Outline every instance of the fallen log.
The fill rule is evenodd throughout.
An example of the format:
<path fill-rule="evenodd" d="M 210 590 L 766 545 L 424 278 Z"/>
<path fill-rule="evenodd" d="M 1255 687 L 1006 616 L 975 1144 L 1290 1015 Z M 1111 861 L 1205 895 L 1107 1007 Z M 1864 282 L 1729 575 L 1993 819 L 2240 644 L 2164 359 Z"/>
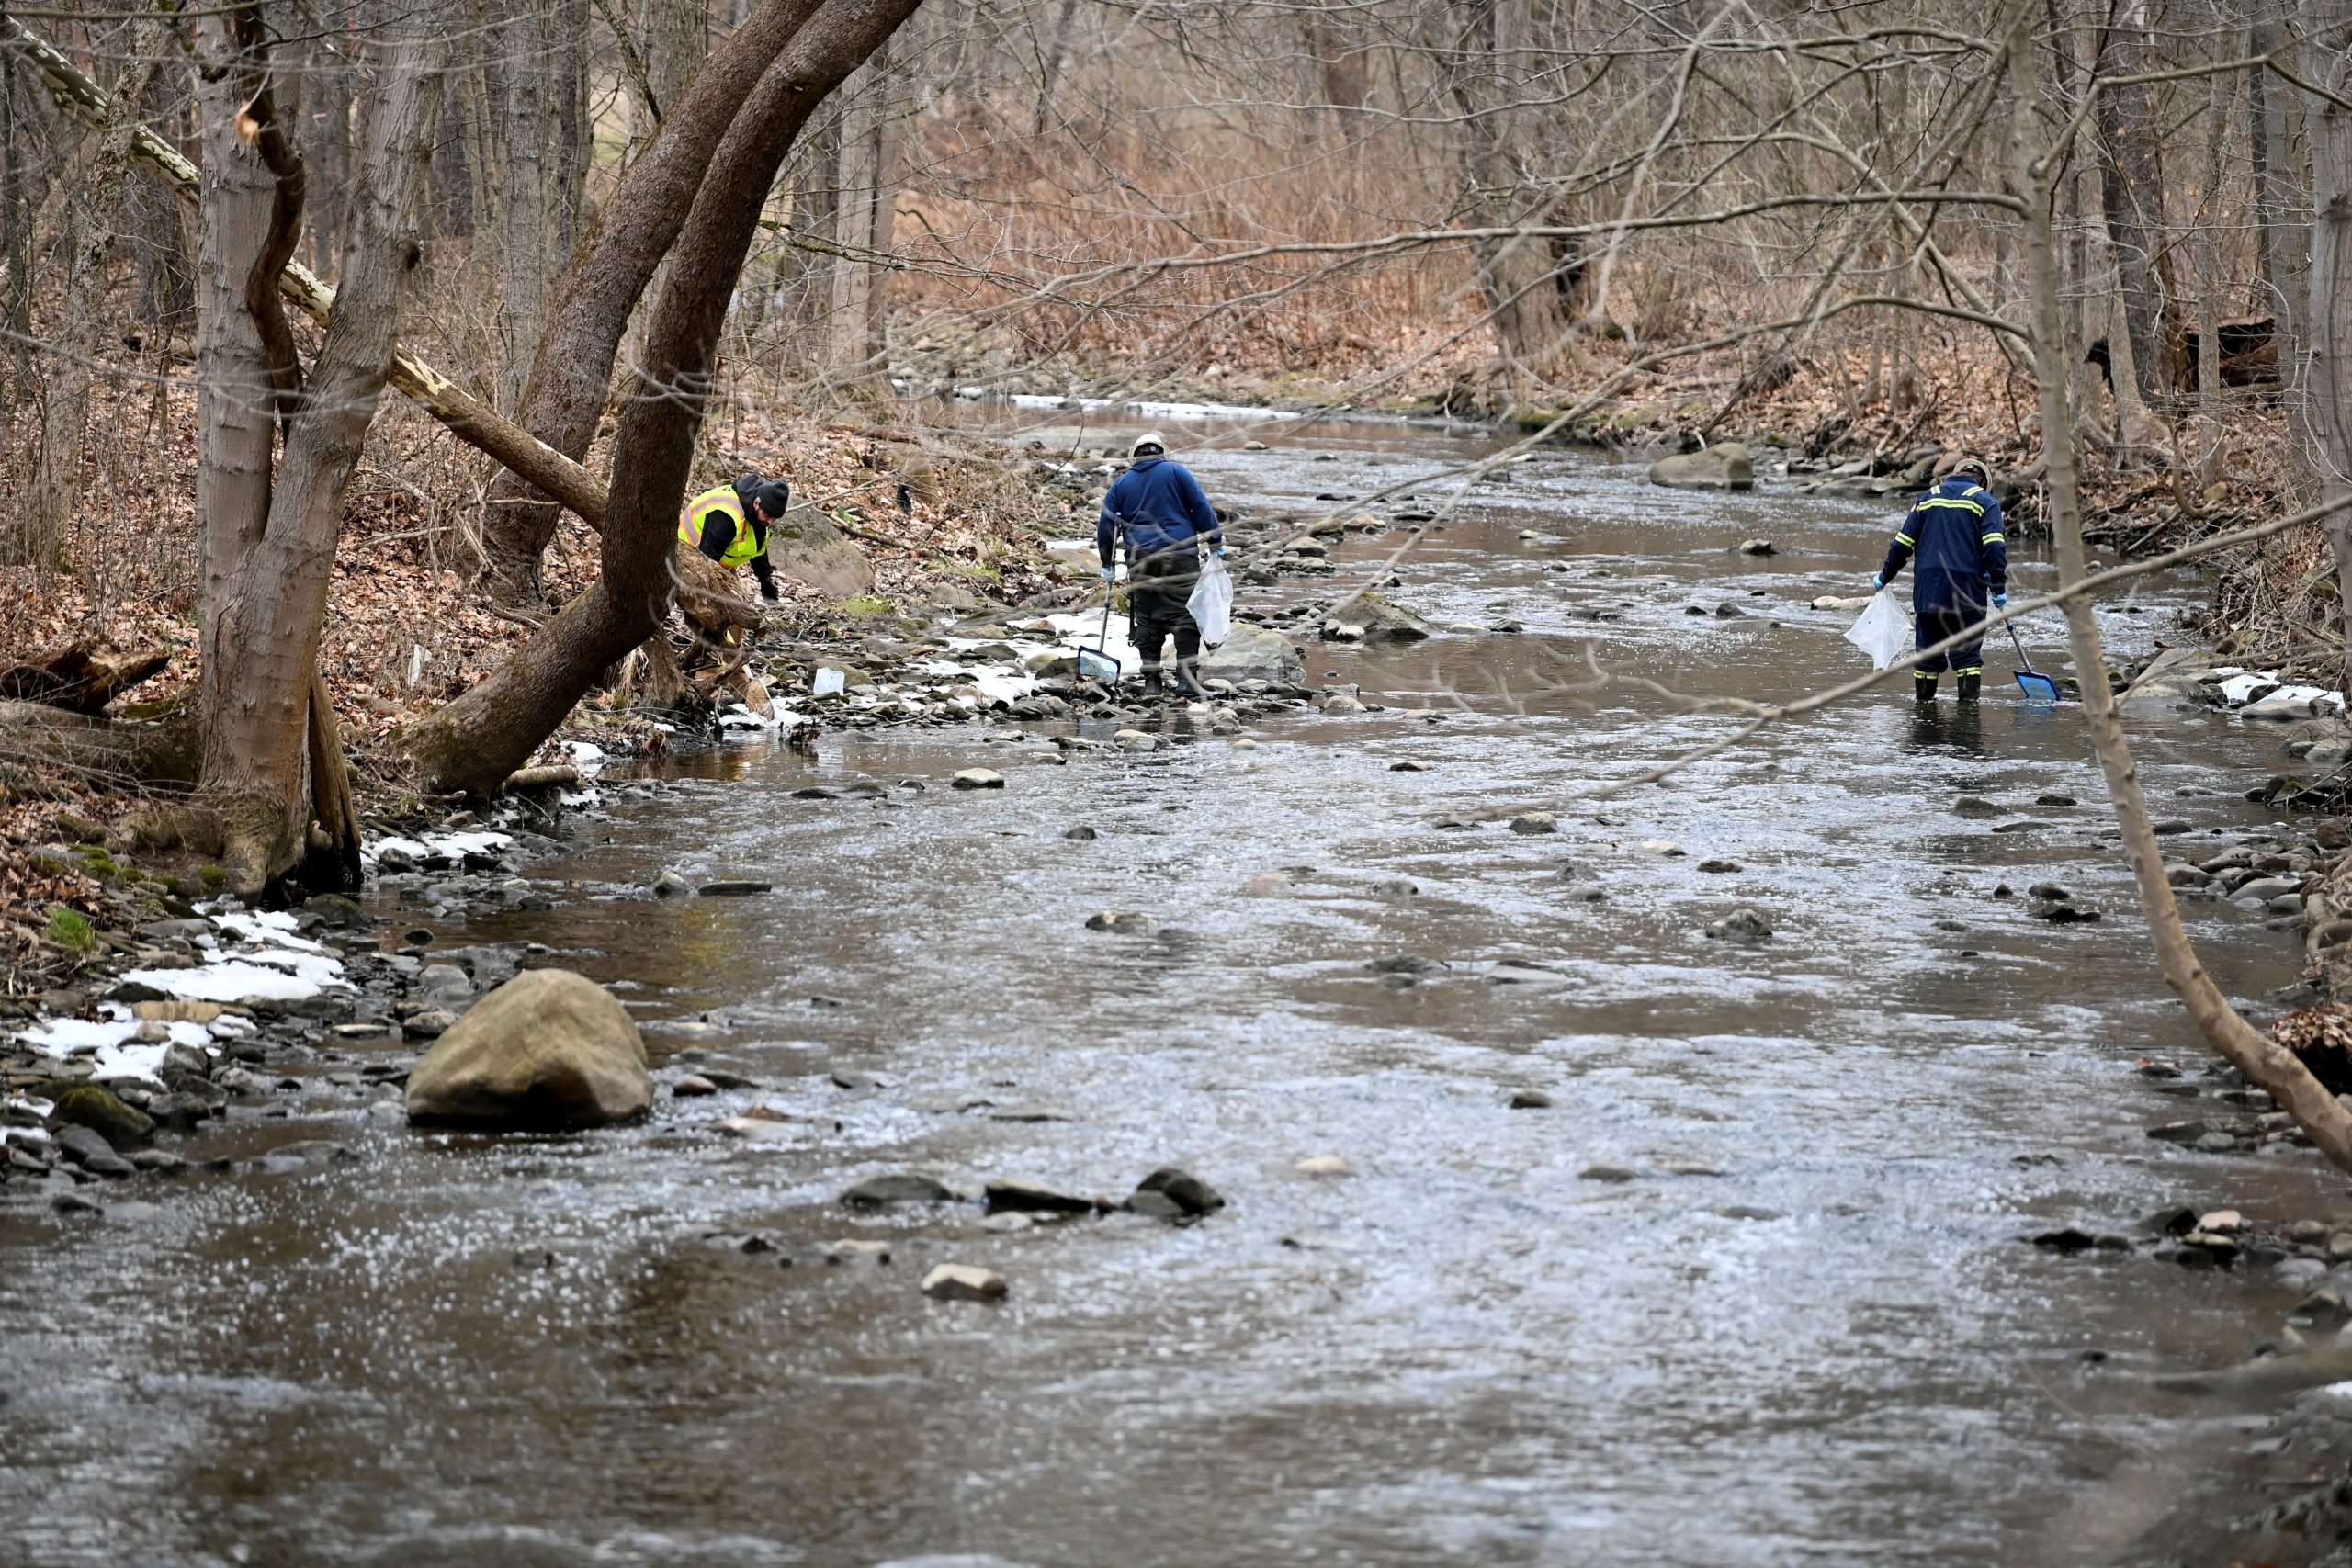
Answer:
<path fill-rule="evenodd" d="M 104 642 L 74 644 L 0 670 L 0 698 L 42 705 L 86 716 L 97 716 L 119 694 L 167 668 L 171 655 L 166 650 L 125 651 Z"/>
<path fill-rule="evenodd" d="M 65 770 L 123 788 L 193 789 L 198 776 L 202 750 L 198 728 L 190 715 L 135 723 L 113 722 L 37 703 L 0 699 L 0 760 Z"/>

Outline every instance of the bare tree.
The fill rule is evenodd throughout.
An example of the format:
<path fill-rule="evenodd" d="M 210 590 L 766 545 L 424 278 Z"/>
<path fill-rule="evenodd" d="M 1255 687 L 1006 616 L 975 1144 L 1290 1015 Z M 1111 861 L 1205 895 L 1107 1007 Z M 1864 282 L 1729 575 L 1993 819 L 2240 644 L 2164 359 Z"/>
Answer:
<path fill-rule="evenodd" d="M 441 82 L 433 46 L 413 37 L 378 63 L 363 110 L 367 123 L 335 308 L 307 387 L 299 390 L 276 283 L 295 246 L 301 207 L 298 162 L 275 115 L 266 36 L 255 10 L 205 16 L 198 27 L 211 62 L 202 87 L 206 141 L 198 478 L 205 564 L 202 604 L 204 754 L 198 804 L 169 813 L 160 829 L 220 855 L 235 889 L 251 894 L 288 874 L 315 848 L 335 882 L 356 882 L 359 845 L 331 706 L 317 671 L 317 648 L 345 490 L 388 373 L 398 314 L 421 253 L 423 203 Z M 272 465 L 275 425 L 285 423 L 283 463 Z"/>
<path fill-rule="evenodd" d="M 2313 85 L 2305 104 L 2312 183 L 2305 398 L 2321 497 L 2327 502 L 2352 500 L 2352 0 L 2304 0 L 2301 65 Z M 2352 512 L 2337 513 L 2329 536 L 2336 565 L 2347 677 L 2352 677 Z"/>
<path fill-rule="evenodd" d="M 433 788 L 489 792 L 526 761 L 608 667 L 651 635 L 671 603 L 676 520 L 712 387 L 715 356 L 729 302 L 779 165 L 820 98 L 889 39 L 919 0 L 830 0 L 819 16 L 768 67 L 715 149 L 678 233 L 671 271 L 650 318 L 644 358 L 636 367 L 613 446 L 614 483 L 601 535 L 599 578 L 492 675 L 403 735 L 404 743 Z"/>

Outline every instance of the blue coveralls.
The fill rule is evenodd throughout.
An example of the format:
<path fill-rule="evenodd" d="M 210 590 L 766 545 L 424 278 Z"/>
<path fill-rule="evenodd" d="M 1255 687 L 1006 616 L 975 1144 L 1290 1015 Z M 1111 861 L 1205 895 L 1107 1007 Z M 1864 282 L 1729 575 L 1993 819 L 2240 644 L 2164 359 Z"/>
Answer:
<path fill-rule="evenodd" d="M 1989 596 L 2006 593 L 2007 557 L 1999 500 L 1972 480 L 1955 474 L 1940 481 L 1920 497 L 1890 546 L 1880 577 L 1889 584 L 1916 558 L 1914 584 L 1915 647 L 1924 649 L 1983 622 Z M 1914 671 L 1923 696 L 1931 694 L 1941 671 L 1948 668 L 1962 678 L 1965 696 L 1982 672 L 1982 637 L 1922 660 Z"/>
<path fill-rule="evenodd" d="M 1172 636 L 1180 669 L 1198 657 L 1201 635 L 1185 605 L 1199 578 L 1198 545 L 1222 545 L 1221 524 L 1196 478 L 1182 465 L 1157 454 L 1141 457 L 1109 488 L 1099 512 L 1097 544 L 1102 565 L 1112 567 L 1117 542 L 1124 537 L 1130 568 L 1131 643 L 1138 651 L 1147 681 L 1157 681 L 1164 644 Z"/>

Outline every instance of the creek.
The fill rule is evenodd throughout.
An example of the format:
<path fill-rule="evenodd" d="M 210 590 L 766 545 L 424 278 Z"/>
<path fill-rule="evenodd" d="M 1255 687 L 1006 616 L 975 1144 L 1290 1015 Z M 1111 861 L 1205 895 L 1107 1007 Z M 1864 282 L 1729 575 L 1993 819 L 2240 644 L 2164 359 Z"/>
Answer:
<path fill-rule="evenodd" d="M 1915 716 L 1905 680 L 1621 796 L 1589 795 L 1736 723 L 1592 674 L 1587 660 L 1692 697 L 1786 698 L 1853 674 L 1861 661 L 1814 596 L 1863 592 L 1896 514 L 1860 501 L 1657 490 L 1637 465 L 1545 451 L 1397 560 L 1395 597 L 1435 621 L 1522 625 L 1399 647 L 1308 646 L 1310 684 L 1354 684 L 1382 711 L 1258 721 L 1245 749 L 1171 715 L 1161 750 L 1042 756 L 1050 725 L 828 732 L 812 757 L 757 742 L 669 760 L 641 795 L 615 769 L 560 856 L 530 866 L 555 908 L 447 922 L 435 945 L 527 940 L 609 985 L 640 1015 L 660 1078 L 717 1067 L 754 1086 L 660 1105 L 645 1125 L 561 1138 L 410 1133 L 324 1091 L 187 1139 L 191 1157 L 332 1135 L 361 1159 L 293 1173 L 193 1174 L 96 1221 L 0 1210 L 0 1560 L 21 1563 L 1095 1564 L 2070 1563 L 2180 1547 L 2248 1440 L 2242 1416 L 2146 1391 L 2145 1374 L 2237 1359 L 2301 1291 L 2257 1269 L 2194 1273 L 2135 1251 L 2053 1257 L 2019 1238 L 2060 1224 L 2127 1230 L 2167 1202 L 2286 1220 L 2344 1211 L 2343 1185 L 2308 1151 L 2201 1156 L 2146 1137 L 2220 1088 L 2153 964 L 2077 714 L 2023 705 L 1995 647 L 1981 714 Z M 1487 434 L 1363 422 L 1179 455 L 1224 504 L 1300 513 L 1495 448 Z M 2242 791 L 2277 763 L 2277 731 L 2188 709 L 2134 722 L 2151 799 L 2200 853 L 2276 830 Z M 864 1177 L 920 1168 L 968 1194 L 1006 1175 L 1117 1197 L 1170 1162 L 1206 1178 L 1229 1205 L 1183 1228 L 1131 1215 L 1022 1224 L 967 1203 L 855 1213 L 835 1200 Z M 2206 963 L 2229 995 L 2250 1000 L 2295 978 L 2295 938 L 2213 902 L 2187 907 Z M 2201 589 L 2182 575 L 2101 612 L 2117 655 L 2144 650 Z M 1336 574 L 1243 592 L 1244 607 L 1374 580 L 1401 533 L 1337 548 Z M 997 1269 L 1012 1293 L 996 1305 L 926 1301 L 916 1283 L 944 1260 Z M 767 895 L 654 901 L 643 890 L 662 870 L 773 882 Z M 2051 879 L 2105 918 L 2062 927 L 2029 919 L 2023 890 Z M 1776 930 L 1756 945 L 1702 934 L 1744 906 Z M 791 1118 L 754 1139 L 710 1128 L 763 1102 Z M 2037 666 L 2068 669 L 2054 614 L 2028 632 Z M 843 1238 L 888 1242 L 888 1265 L 820 1261 Z M 2201 1100 L 2168 1097 L 2137 1066 L 2175 1060 Z M 808 786 L 908 780 L 879 797 L 795 798 Z M 1555 810 L 1556 834 L 1515 834 L 1492 811 Z M 2013 545 L 2023 590 L 2053 582 L 2045 557 Z M 1136 934 L 1085 929 L 1104 909 L 1151 917 Z M 1004 773 L 1001 792 L 946 787 L 976 764 Z M 761 1233 L 773 1253 L 709 1246 L 711 1233 Z M 1445 965 L 1399 976 L 1371 965 L 1407 953 Z"/>

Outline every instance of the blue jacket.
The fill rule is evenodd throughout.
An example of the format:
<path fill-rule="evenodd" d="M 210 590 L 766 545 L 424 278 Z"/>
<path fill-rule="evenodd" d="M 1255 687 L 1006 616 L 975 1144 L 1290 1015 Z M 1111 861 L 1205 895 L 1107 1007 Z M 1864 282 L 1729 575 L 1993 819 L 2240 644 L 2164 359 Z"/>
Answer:
<path fill-rule="evenodd" d="M 1914 613 L 1939 611 L 1984 611 L 1988 595 L 2006 592 L 2007 559 L 2001 505 L 1995 495 L 1967 479 L 1955 475 L 1939 481 L 1918 500 L 1891 544 L 1881 575 L 1889 584 L 1916 555 Z"/>
<path fill-rule="evenodd" d="M 1098 519 L 1098 551 L 1103 566 L 1113 565 L 1115 536 L 1125 532 L 1128 561 L 1189 546 L 1196 538 L 1221 545 L 1221 529 L 1215 511 L 1196 479 L 1182 465 L 1160 456 L 1141 457 L 1113 484 L 1104 498 Z"/>

